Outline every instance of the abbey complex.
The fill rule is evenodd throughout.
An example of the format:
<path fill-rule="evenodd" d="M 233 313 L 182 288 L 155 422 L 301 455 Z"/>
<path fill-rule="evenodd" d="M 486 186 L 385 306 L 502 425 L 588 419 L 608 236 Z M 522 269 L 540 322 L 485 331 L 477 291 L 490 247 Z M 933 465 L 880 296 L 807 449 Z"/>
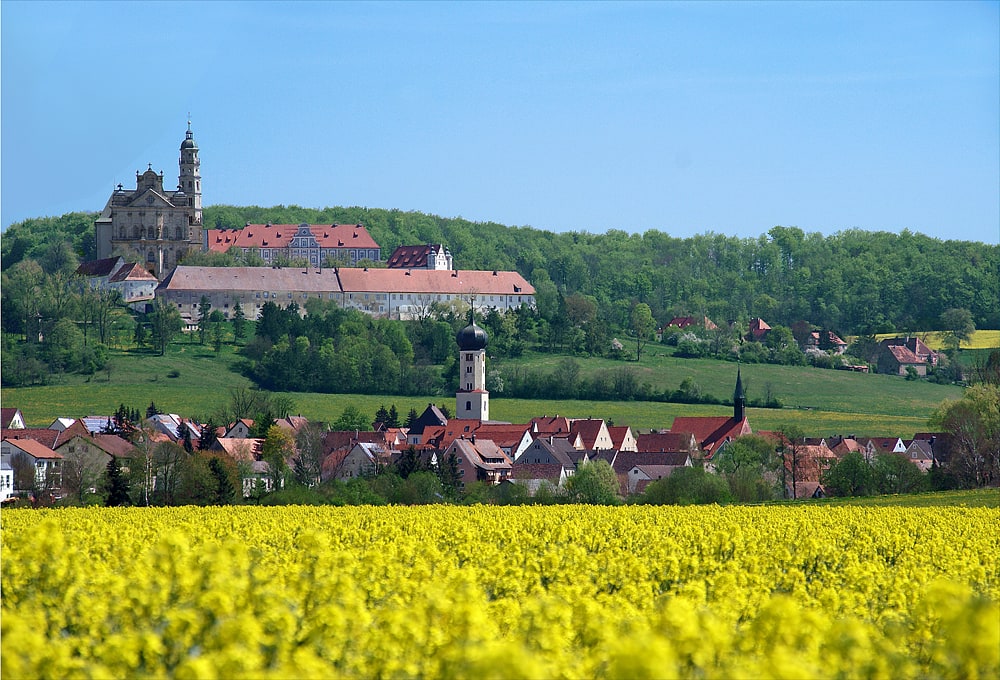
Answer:
<path fill-rule="evenodd" d="M 378 316 L 403 319 L 422 316 L 434 302 L 466 301 L 480 308 L 504 311 L 524 305 L 534 306 L 534 288 L 517 272 L 459 270 L 453 267 L 452 255 L 443 244 L 402 246 L 383 262 L 381 248 L 362 224 L 248 224 L 242 229 L 205 229 L 202 217 L 202 182 L 198 147 L 189 122 L 180 148 L 178 182 L 175 190 L 164 189 L 165 175 L 149 166 L 145 172 L 137 172 L 135 189 L 117 185 L 94 226 L 99 261 L 82 264 L 79 273 L 90 278 L 92 287 L 119 287 L 126 301 L 136 305 L 157 297 L 177 307 L 188 324 L 197 316 L 198 303 L 204 296 L 228 318 L 238 304 L 248 318 L 255 319 L 266 302 L 287 306 L 294 302 L 302 309 L 309 298 L 319 298 Z M 234 249 L 245 255 L 255 254 L 267 267 L 218 267 L 184 266 L 184 257 L 194 251 L 228 252 Z M 304 267 L 280 267 L 279 262 L 306 262 Z"/>

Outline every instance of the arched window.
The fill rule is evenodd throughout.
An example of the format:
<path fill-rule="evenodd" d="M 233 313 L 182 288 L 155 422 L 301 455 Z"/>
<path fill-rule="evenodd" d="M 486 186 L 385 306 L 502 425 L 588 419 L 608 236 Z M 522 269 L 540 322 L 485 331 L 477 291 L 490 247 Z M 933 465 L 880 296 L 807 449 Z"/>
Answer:
<path fill-rule="evenodd" d="M 183 232 L 182 227 L 178 226 L 175 229 L 175 240 L 179 240 L 183 239 Z"/>
<path fill-rule="evenodd" d="M 156 238 L 155 233 L 155 231 L 153 227 L 149 227 L 147 230 L 147 238 L 152 240 Z"/>
<path fill-rule="evenodd" d="M 133 230 L 132 236 L 134 239 L 138 239 L 140 234 L 138 226 L 133 226 Z"/>
<path fill-rule="evenodd" d="M 467 401 L 466 404 L 466 411 L 471 411 L 471 401 Z"/>

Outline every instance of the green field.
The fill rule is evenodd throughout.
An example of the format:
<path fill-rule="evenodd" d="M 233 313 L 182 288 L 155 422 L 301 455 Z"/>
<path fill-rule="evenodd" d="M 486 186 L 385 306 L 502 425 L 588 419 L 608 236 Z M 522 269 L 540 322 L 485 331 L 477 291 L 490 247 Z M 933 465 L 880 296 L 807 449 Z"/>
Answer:
<path fill-rule="evenodd" d="M 2 404 L 19 407 L 30 425 L 47 426 L 57 416 L 108 415 L 120 404 L 143 409 L 152 401 L 163 411 L 205 418 L 228 401 L 230 389 L 252 384 L 232 368 L 238 359 L 227 345 L 218 356 L 210 347 L 184 341 L 171 345 L 165 358 L 146 353 L 114 352 L 110 374 L 102 372 L 89 378 L 64 375 L 48 386 L 2 389 Z M 811 368 L 768 365 L 742 365 L 742 378 L 749 399 L 761 399 L 767 389 L 787 406 L 782 409 L 748 409 L 752 428 L 771 430 L 794 424 L 813 437 L 837 434 L 912 436 L 914 432 L 927 431 L 927 418 L 943 400 L 960 398 L 961 388 L 899 378 Z M 524 422 L 533 416 L 558 414 L 573 417 L 600 417 L 638 429 L 669 427 L 676 415 L 726 415 L 732 407 L 648 402 L 619 402 L 505 399 L 502 394 L 492 394 L 491 416 L 499 421 Z M 651 345 L 639 364 L 600 359 L 578 359 L 582 375 L 629 366 L 637 372 L 640 383 L 649 382 L 658 391 L 677 388 L 683 379 L 690 376 L 705 392 L 722 399 L 731 399 L 737 369 L 734 363 L 669 357 L 664 347 Z M 373 416 L 379 406 L 394 404 L 402 415 L 414 407 L 419 413 L 429 402 L 454 406 L 454 395 L 398 396 L 289 393 L 295 412 L 316 420 L 332 421 L 350 404 Z M 505 363 L 550 373 L 565 356 L 532 353 L 516 362 Z"/>
<path fill-rule="evenodd" d="M 903 507 L 1000 507 L 1000 488 L 949 491 L 902 495 L 888 495 L 865 497 L 850 497 L 784 501 L 776 503 L 782 505 L 845 505 L 871 507 L 884 507 L 888 506 Z"/>

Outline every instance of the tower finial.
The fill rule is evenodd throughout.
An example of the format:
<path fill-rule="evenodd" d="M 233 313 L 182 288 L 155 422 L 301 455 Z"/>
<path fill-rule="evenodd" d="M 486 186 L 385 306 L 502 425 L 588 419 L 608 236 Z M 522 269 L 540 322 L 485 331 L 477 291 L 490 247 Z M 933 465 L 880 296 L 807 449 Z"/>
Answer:
<path fill-rule="evenodd" d="M 733 401 L 734 403 L 734 412 L 733 417 L 735 421 L 739 422 L 743 420 L 745 416 L 745 410 L 746 400 L 741 378 L 740 365 L 738 361 L 738 372 Z"/>

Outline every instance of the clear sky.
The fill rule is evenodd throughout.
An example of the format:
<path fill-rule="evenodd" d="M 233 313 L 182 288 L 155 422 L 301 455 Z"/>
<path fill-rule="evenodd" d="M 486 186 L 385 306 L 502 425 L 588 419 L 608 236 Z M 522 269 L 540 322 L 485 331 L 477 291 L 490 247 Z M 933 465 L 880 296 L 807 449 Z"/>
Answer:
<path fill-rule="evenodd" d="M 1000 2 L 557 3 L 91 2 L 46 3 L 5 0 L 0 5 L 0 91 L 2 95 L 2 226 L 31 217 L 102 209 L 116 183 L 135 187 L 135 172 L 152 164 L 173 188 L 188 112 L 201 153 L 204 204 L 392 207 L 558 231 L 659 230 L 681 237 L 708 231 L 755 238 L 777 224 L 830 234 L 845 229 L 921 232 L 936 237 L 1000 243 Z"/>

